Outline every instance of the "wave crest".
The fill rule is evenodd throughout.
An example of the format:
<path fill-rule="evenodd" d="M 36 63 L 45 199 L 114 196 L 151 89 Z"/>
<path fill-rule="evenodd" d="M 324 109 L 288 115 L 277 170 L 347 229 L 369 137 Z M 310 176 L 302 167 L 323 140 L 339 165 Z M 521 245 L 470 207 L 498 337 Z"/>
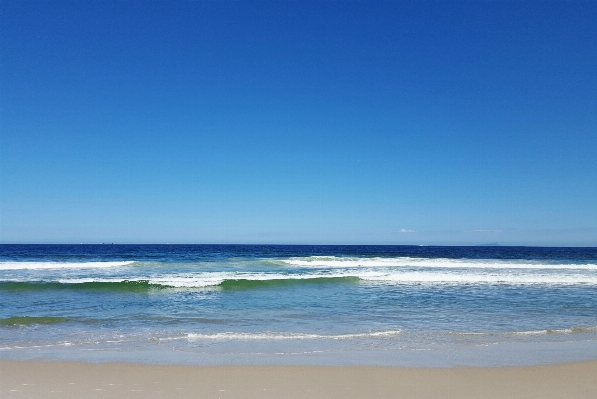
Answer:
<path fill-rule="evenodd" d="M 135 261 L 108 261 L 104 262 L 0 262 L 0 270 L 32 270 L 55 269 L 83 269 L 106 268 L 120 267 L 132 264 Z"/>
<path fill-rule="evenodd" d="M 490 259 L 465 259 L 431 258 L 397 257 L 392 258 L 376 257 L 348 257 L 326 256 L 311 256 L 281 260 L 283 263 L 292 266 L 322 268 L 332 268 L 387 267 L 440 268 L 494 269 L 566 269 L 597 270 L 597 264 L 571 264 L 543 263 L 536 261 L 521 261 Z"/>

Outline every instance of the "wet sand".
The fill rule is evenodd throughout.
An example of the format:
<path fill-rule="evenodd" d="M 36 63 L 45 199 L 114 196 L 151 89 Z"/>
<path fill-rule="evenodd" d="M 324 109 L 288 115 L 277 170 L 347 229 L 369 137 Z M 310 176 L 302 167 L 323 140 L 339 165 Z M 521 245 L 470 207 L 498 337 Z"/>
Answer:
<path fill-rule="evenodd" d="M 597 361 L 523 367 L 477 368 L 473 367 L 443 368 L 358 367 L 278 366 L 168 366 L 113 363 L 100 363 L 25 361 L 0 361 L 0 399 L 21 398 L 227 398 L 575 398 L 597 398 Z"/>

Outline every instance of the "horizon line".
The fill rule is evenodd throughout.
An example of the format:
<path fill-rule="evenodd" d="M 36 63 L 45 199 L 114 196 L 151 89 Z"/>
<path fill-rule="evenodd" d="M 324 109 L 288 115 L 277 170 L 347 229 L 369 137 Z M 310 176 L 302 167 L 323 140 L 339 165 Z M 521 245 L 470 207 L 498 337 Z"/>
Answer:
<path fill-rule="evenodd" d="M 78 245 L 95 246 L 155 246 L 159 245 L 164 246 L 363 246 L 412 247 L 488 247 L 486 248 L 497 247 L 505 248 L 512 247 L 541 248 L 597 248 L 597 245 L 527 245 L 519 244 L 515 245 L 509 244 L 490 243 L 476 244 L 383 244 L 309 244 L 301 243 L 303 244 L 248 243 L 102 243 L 42 243 L 4 243 L 0 242 L 0 245 L 70 245 L 74 246 Z"/>

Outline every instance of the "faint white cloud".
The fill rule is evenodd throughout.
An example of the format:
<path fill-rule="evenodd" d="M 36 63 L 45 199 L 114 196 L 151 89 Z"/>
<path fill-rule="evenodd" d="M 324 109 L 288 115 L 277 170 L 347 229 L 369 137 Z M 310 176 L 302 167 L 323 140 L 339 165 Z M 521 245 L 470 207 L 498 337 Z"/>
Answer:
<path fill-rule="evenodd" d="M 414 233 L 417 231 L 405 229 L 401 229 L 400 232 L 401 233 Z"/>

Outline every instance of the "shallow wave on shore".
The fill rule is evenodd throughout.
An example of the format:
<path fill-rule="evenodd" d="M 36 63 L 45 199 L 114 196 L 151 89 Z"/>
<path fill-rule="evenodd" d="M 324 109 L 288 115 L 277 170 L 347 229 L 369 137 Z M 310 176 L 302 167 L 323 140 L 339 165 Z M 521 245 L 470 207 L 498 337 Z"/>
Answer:
<path fill-rule="evenodd" d="M 403 332 L 400 330 L 389 330 L 387 331 L 366 332 L 360 333 L 336 334 L 317 334 L 301 333 L 279 332 L 246 333 L 240 332 L 229 332 L 209 334 L 204 334 L 190 333 L 185 336 L 174 338 L 166 338 L 161 340 L 178 339 L 185 338 L 191 341 L 200 340 L 285 340 L 323 339 L 340 339 L 363 338 L 379 338 L 397 335 Z"/>

